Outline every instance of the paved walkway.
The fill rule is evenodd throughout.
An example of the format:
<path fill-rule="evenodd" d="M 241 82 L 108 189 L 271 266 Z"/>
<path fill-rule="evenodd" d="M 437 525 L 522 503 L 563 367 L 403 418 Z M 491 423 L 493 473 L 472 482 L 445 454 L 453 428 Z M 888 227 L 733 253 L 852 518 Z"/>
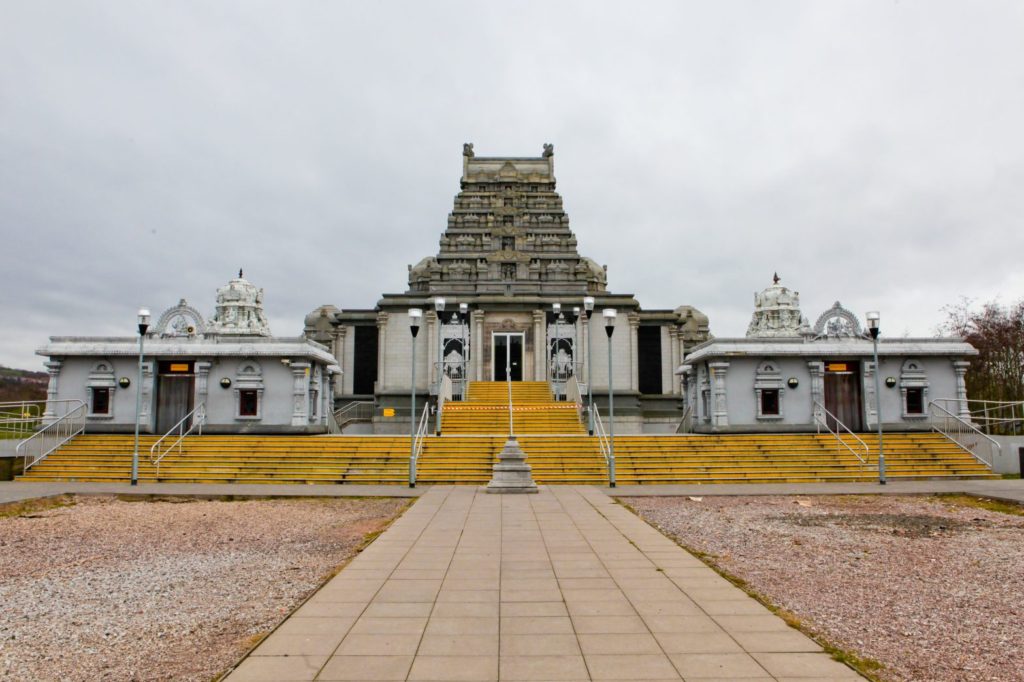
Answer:
<path fill-rule="evenodd" d="M 308 680 L 771 680 L 859 680 L 854 672 L 830 658 L 815 644 L 597 489 L 586 487 L 543 487 L 539 495 L 488 495 L 475 487 L 432 487 L 397 522 L 290 617 L 229 675 L 230 682 Z"/>

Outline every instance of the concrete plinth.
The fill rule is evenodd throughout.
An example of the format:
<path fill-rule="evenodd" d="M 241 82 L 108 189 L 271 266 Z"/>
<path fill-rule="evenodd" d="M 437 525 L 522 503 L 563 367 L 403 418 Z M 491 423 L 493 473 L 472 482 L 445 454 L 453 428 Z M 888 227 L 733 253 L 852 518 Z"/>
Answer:
<path fill-rule="evenodd" d="M 522 450 L 514 436 L 510 436 L 499 455 L 499 461 L 493 465 L 492 478 L 485 489 L 487 493 L 537 493 L 538 489 L 532 478 L 532 468 L 526 462 L 526 453 Z"/>

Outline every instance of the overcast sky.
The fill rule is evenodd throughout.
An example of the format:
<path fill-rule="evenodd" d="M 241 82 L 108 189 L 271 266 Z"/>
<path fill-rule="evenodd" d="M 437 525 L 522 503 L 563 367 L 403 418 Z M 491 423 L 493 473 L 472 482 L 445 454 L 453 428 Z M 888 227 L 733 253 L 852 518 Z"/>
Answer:
<path fill-rule="evenodd" d="M 244 266 L 247 278 L 262 287 L 273 333 L 296 336 L 306 313 L 321 304 L 370 309 L 382 294 L 406 290 L 407 265 L 435 253 L 459 184 L 462 142 L 473 141 L 478 156 L 539 155 L 545 142 L 554 142 L 557 183 L 582 253 L 608 266 L 610 289 L 636 295 L 645 309 L 694 305 L 707 313 L 717 336 L 743 335 L 756 291 L 769 284 L 773 271 L 798 292 L 810 321 L 837 299 L 857 313 L 878 308 L 886 335 L 930 335 L 944 318 L 940 308 L 963 297 L 1010 302 L 1024 295 L 1024 2 L 910 0 L 869 2 L 426 2 L 62 2 L 0 0 L 0 365 L 40 369 L 34 350 L 51 335 L 133 334 L 136 308 L 146 304 L 157 315 L 183 297 L 209 316 L 216 289 Z"/>

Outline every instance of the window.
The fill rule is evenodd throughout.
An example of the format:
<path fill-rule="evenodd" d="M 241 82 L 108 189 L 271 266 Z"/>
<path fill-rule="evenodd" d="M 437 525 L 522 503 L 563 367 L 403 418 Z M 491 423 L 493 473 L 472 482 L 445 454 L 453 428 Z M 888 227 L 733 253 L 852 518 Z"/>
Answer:
<path fill-rule="evenodd" d="M 511 216 L 504 216 L 503 219 L 503 224 L 507 226 L 509 226 L 513 225 L 513 217 Z"/>
<path fill-rule="evenodd" d="M 258 416 L 259 400 L 258 391 L 254 389 L 244 389 L 239 391 L 239 416 L 248 417 L 254 417 Z"/>
<path fill-rule="evenodd" d="M 501 242 L 501 246 L 502 250 L 514 250 L 515 246 L 515 242 L 514 237 L 502 237 Z"/>
<path fill-rule="evenodd" d="M 503 199 L 503 206 L 507 207 L 511 207 L 513 205 L 513 201 L 512 198 L 507 197 Z"/>
<path fill-rule="evenodd" d="M 757 420 L 782 420 L 784 416 L 782 406 L 783 382 L 780 368 L 777 362 L 773 360 L 765 360 L 759 364 L 756 371 L 754 387 L 756 398 Z"/>
<path fill-rule="evenodd" d="M 506 263 L 501 266 L 502 279 L 507 280 L 514 280 L 516 277 L 516 265 L 513 263 Z"/>
<path fill-rule="evenodd" d="M 924 415 L 924 401 L 923 388 L 908 388 L 906 391 L 906 413 L 909 415 Z"/>
<path fill-rule="evenodd" d="M 96 415 L 110 415 L 110 388 L 91 388 L 91 414 Z"/>

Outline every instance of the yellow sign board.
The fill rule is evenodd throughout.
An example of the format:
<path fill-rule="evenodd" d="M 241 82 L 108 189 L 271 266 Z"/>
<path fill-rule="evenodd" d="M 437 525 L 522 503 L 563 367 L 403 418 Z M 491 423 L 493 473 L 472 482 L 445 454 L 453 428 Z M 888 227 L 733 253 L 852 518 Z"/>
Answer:
<path fill-rule="evenodd" d="M 191 370 L 190 363 L 172 363 L 170 366 L 170 372 L 182 372 L 186 373 Z"/>
<path fill-rule="evenodd" d="M 383 408 L 383 416 L 386 417 L 394 417 L 395 415 L 395 409 L 393 408 Z"/>
<path fill-rule="evenodd" d="M 829 363 L 827 366 L 827 371 L 834 372 L 843 372 L 848 371 L 848 365 L 845 363 Z"/>

